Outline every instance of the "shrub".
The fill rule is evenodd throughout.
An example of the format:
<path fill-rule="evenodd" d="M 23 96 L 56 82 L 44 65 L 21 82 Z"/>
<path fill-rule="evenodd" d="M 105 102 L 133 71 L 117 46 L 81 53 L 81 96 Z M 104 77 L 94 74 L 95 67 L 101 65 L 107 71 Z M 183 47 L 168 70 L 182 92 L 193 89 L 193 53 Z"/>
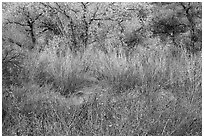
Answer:
<path fill-rule="evenodd" d="M 23 63 L 25 55 L 25 54 L 22 49 L 18 49 L 17 47 L 8 45 L 7 46 L 3 46 L 2 55 L 2 81 L 3 85 L 9 86 L 14 85 L 21 85 L 21 80 L 20 75 L 23 69 Z"/>

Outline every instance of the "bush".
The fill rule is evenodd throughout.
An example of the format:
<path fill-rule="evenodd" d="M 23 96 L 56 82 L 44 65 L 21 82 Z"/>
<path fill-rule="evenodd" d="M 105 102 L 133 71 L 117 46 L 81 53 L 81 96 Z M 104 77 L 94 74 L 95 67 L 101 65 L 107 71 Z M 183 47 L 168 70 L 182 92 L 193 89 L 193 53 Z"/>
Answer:
<path fill-rule="evenodd" d="M 24 61 L 23 68 L 23 72 L 21 77 L 24 82 L 22 87 L 13 86 L 9 88 L 3 88 L 3 135 L 176 135 L 178 130 L 187 122 L 193 122 L 195 117 L 198 121 L 201 117 L 201 107 L 202 83 L 201 74 L 202 70 L 201 58 L 199 55 L 191 57 L 188 56 L 185 51 L 180 51 L 179 56 L 173 56 L 171 52 L 173 45 L 162 45 L 156 44 L 155 46 L 139 47 L 127 58 L 123 50 L 119 52 L 113 49 L 106 54 L 100 50 L 89 47 L 84 53 L 79 53 L 74 55 L 68 50 L 62 55 L 57 55 L 55 48 L 50 47 L 41 52 L 33 52 L 28 54 Z M 196 131 L 200 136 L 200 129 L 195 129 L 189 133 L 185 132 L 186 135 L 195 135 Z M 88 93 L 94 93 L 92 96 Z M 198 122 L 198 128 L 200 127 Z"/>
<path fill-rule="evenodd" d="M 25 55 L 25 54 L 22 49 L 18 49 L 17 47 L 8 45 L 9 46 L 5 46 L 4 44 L 2 52 L 2 84 L 8 86 L 8 87 L 12 85 L 21 85 L 21 80 L 20 75 L 23 69 L 23 63 Z"/>

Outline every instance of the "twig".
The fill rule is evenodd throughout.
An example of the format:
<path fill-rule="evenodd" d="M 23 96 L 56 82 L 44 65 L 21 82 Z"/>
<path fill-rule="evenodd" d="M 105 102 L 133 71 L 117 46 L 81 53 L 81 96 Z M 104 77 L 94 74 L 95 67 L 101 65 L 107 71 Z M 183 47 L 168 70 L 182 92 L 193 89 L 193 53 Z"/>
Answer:
<path fill-rule="evenodd" d="M 169 117 L 168 120 L 167 120 L 162 132 L 162 137 L 166 129 L 168 123 L 170 119 Z"/>

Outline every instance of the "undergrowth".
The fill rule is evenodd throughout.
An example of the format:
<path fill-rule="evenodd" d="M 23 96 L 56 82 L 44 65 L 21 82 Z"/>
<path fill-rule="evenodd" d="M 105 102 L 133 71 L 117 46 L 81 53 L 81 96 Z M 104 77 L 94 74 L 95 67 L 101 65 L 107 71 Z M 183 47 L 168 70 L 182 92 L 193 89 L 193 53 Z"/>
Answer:
<path fill-rule="evenodd" d="M 171 47 L 174 47 L 170 44 L 164 45 L 160 45 L 148 48 L 138 46 L 132 54 L 132 56 L 128 58 L 123 50 L 113 49 L 106 53 L 94 48 L 90 47 L 83 53 L 74 54 L 68 49 L 62 55 L 55 46 L 50 47 L 41 52 L 28 52 L 20 63 L 16 63 L 21 67 L 15 78 L 9 85 L 6 80 L 7 73 L 2 75 L 6 77 L 3 79 L 2 122 L 2 131 L 3 135 L 95 135 L 118 135 L 122 136 L 131 135 L 158 135 L 162 136 L 175 135 L 202 135 L 202 68 L 201 55 L 190 56 L 181 48 L 178 56 L 172 55 Z M 92 99 L 80 104 L 74 106 L 69 97 L 80 91 L 84 92 L 84 88 L 88 88 L 88 92 L 97 93 Z M 7 71 L 9 67 L 14 61 L 7 62 L 3 62 L 3 73 Z M 101 99 L 96 97 L 96 95 L 100 93 L 106 97 Z M 12 84 L 15 80 L 22 83 L 19 85 Z M 97 90 L 92 88 L 94 88 L 98 86 Z M 12 76 L 12 73 L 8 75 Z"/>

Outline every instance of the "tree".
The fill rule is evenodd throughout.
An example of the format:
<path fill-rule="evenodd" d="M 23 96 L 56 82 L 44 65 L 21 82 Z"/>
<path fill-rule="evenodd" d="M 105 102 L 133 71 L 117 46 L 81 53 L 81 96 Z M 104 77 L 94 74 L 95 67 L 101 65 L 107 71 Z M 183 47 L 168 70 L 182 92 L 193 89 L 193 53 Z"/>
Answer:
<path fill-rule="evenodd" d="M 187 50 L 194 52 L 198 51 L 197 50 L 201 51 L 201 44 L 200 47 L 195 47 L 195 43 L 199 41 L 202 41 L 202 29 L 200 27 L 201 22 L 202 18 L 202 3 L 196 2 L 195 3 L 187 2 L 189 3 L 185 2 L 181 2 L 179 3 L 183 8 L 183 10 L 184 14 L 188 21 L 188 25 L 190 30 L 190 45 L 191 46 L 187 47 Z"/>
<path fill-rule="evenodd" d="M 111 21 L 111 18 L 108 17 L 107 11 L 108 7 L 113 3 L 94 3 L 82 2 L 80 3 L 40 3 L 45 6 L 44 7 L 48 9 L 48 11 L 55 12 L 57 13 L 53 14 L 57 17 L 57 22 L 59 22 L 58 26 L 62 26 L 61 32 L 64 32 L 63 36 L 67 37 L 72 43 L 71 50 L 73 51 L 81 49 L 81 51 L 82 51 L 87 48 L 89 44 L 96 42 L 97 36 L 96 32 L 101 29 L 102 26 L 106 26 L 103 24 L 107 21 Z"/>
<path fill-rule="evenodd" d="M 13 3 L 6 6 L 8 6 L 3 14 L 3 19 L 4 17 L 3 23 L 6 27 L 6 25 L 13 27 L 17 29 L 21 29 L 19 30 L 22 34 L 26 35 L 27 38 L 30 38 L 32 43 L 30 47 L 28 48 L 32 49 L 34 48 L 36 41 L 37 35 L 36 37 L 37 30 L 36 32 L 37 27 L 36 25 L 40 20 L 42 18 L 45 11 L 39 6 L 39 3 Z M 22 45 L 18 40 L 14 40 L 14 39 L 10 37 L 7 39 L 11 42 L 16 44 L 20 46 Z"/>
<path fill-rule="evenodd" d="M 154 36 L 160 36 L 164 41 L 167 37 L 171 39 L 174 45 L 180 46 L 181 44 L 176 41 L 179 41 L 180 43 L 180 39 L 184 39 L 184 41 L 189 41 L 185 39 L 190 39 L 190 42 L 188 43 L 183 44 L 187 50 L 194 53 L 195 52 L 199 50 L 200 52 L 201 48 L 201 44 L 199 49 L 195 47 L 195 43 L 196 43 L 201 40 L 199 37 L 200 34 L 202 34 L 199 26 L 201 26 L 201 3 L 186 3 L 180 2 L 182 3 L 154 3 L 155 7 L 154 16 L 151 27 Z M 188 35 L 183 35 L 183 34 L 187 34 Z"/>

